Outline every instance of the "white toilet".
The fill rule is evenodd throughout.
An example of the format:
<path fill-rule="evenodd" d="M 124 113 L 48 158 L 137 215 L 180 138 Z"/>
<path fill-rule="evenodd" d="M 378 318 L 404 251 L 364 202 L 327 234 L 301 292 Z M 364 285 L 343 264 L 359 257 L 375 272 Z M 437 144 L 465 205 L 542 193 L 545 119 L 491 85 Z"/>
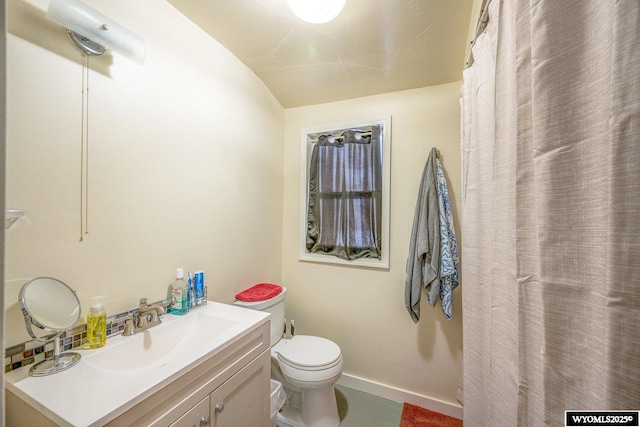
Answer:
<path fill-rule="evenodd" d="M 265 299 L 256 301 L 242 301 L 244 291 L 237 295 L 234 304 L 247 308 L 271 313 L 271 341 L 272 377 L 282 382 L 287 396 L 287 401 L 281 412 L 277 414 L 277 420 L 295 427 L 338 427 L 340 422 L 334 388 L 334 384 L 342 374 L 343 362 L 340 347 L 328 339 L 312 336 L 296 335 L 289 339 L 282 338 L 285 322 L 284 302 L 287 289 L 283 286 L 278 294 L 274 295 L 279 290 L 271 284 L 272 288 Z"/>

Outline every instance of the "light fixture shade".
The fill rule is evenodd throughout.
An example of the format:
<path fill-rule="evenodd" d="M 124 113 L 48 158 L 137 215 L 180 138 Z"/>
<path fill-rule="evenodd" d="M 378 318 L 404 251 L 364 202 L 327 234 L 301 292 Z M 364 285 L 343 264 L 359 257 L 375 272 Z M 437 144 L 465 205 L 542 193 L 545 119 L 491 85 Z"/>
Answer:
<path fill-rule="evenodd" d="M 99 45 L 109 48 L 142 65 L 145 55 L 145 43 L 142 38 L 129 30 L 78 0 L 50 0 L 47 12 L 47 17 L 71 31 Z"/>
<path fill-rule="evenodd" d="M 305 21 L 311 23 L 324 23 L 332 20 L 341 12 L 345 4 L 346 0 L 287 0 L 289 6 L 296 16 Z"/>

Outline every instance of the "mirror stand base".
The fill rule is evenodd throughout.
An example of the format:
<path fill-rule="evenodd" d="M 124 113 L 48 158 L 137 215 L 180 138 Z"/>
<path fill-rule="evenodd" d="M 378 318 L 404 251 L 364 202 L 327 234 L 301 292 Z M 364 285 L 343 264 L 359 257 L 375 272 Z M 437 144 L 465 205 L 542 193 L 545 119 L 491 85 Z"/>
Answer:
<path fill-rule="evenodd" d="M 80 361 L 81 357 L 79 353 L 68 352 L 44 360 L 35 364 L 30 368 L 29 373 L 30 376 L 44 376 L 53 374 L 67 369 L 75 365 Z"/>

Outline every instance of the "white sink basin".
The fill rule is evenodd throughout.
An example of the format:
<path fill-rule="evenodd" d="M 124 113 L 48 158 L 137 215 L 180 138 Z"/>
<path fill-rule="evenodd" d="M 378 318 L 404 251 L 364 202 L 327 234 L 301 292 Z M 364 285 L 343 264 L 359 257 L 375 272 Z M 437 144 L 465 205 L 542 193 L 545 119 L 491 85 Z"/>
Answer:
<path fill-rule="evenodd" d="M 56 374 L 40 377 L 32 377 L 28 375 L 29 366 L 5 373 L 5 385 L 11 392 L 59 425 L 66 426 L 103 426 L 191 370 L 204 360 L 213 357 L 233 343 L 268 322 L 269 313 L 209 301 L 206 306 L 200 307 L 183 316 L 163 315 L 161 324 L 131 336 L 111 336 L 104 347 L 93 350 L 72 350 L 81 354 L 81 361 L 71 368 Z"/>
<path fill-rule="evenodd" d="M 169 361 L 179 358 L 187 358 L 196 352 L 197 348 L 204 345 L 213 338 L 231 329 L 241 322 L 234 320 L 195 310 L 190 316 L 164 316 L 161 324 L 131 336 L 119 336 L 110 338 L 107 346 L 99 352 L 83 353 L 82 360 L 89 365 L 101 370 L 113 373 L 143 370 L 145 372 L 156 369 Z"/>

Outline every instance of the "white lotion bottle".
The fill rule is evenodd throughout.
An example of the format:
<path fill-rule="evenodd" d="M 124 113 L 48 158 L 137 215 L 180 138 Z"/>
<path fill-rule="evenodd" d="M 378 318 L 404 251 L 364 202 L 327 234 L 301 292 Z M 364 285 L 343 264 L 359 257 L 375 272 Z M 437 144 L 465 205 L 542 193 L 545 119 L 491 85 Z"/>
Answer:
<path fill-rule="evenodd" d="M 188 311 L 188 287 L 184 279 L 184 272 L 182 268 L 178 268 L 176 271 L 176 276 L 175 281 L 172 288 L 170 312 L 176 315 L 185 315 Z"/>

